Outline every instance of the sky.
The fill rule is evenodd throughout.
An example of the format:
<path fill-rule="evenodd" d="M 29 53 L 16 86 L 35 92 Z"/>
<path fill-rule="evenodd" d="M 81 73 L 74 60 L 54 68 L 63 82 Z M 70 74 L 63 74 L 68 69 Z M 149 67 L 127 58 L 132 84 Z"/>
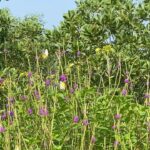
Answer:
<path fill-rule="evenodd" d="M 47 28 L 51 29 L 55 26 L 59 25 L 60 21 L 64 20 L 63 19 L 63 15 L 65 12 L 66 14 L 68 10 L 71 10 L 76 8 L 75 0 L 11 0 L 7 1 L 3 0 L 0 3 L 0 9 L 3 8 L 9 8 L 10 11 L 13 16 L 17 17 L 22 18 L 27 15 L 42 15 L 42 18 L 45 24 L 45 28 Z"/>

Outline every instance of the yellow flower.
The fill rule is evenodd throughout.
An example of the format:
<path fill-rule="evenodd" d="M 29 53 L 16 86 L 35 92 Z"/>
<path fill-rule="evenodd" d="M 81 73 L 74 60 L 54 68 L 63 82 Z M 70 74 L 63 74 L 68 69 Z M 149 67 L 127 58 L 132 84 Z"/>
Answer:
<path fill-rule="evenodd" d="M 103 47 L 103 51 L 107 53 L 109 53 L 113 51 L 113 47 L 112 49 L 111 45 L 106 45 L 104 46 Z"/>
<path fill-rule="evenodd" d="M 95 50 L 96 54 L 99 54 L 101 50 L 101 48 L 96 48 Z"/>
<path fill-rule="evenodd" d="M 70 68 L 75 65 L 72 63 L 67 66 Z"/>
<path fill-rule="evenodd" d="M 43 50 L 41 56 L 44 60 L 45 59 L 48 57 L 48 50 L 46 49 L 47 50 Z"/>
<path fill-rule="evenodd" d="M 66 88 L 66 83 L 61 81 L 60 80 L 60 85 L 59 85 L 61 90 L 65 90 Z"/>
<path fill-rule="evenodd" d="M 71 69 L 74 65 L 74 63 L 69 64 L 66 68 L 66 72 L 69 73 Z"/>
<path fill-rule="evenodd" d="M 27 76 L 27 72 L 22 72 L 21 74 L 20 72 L 20 77 Z"/>

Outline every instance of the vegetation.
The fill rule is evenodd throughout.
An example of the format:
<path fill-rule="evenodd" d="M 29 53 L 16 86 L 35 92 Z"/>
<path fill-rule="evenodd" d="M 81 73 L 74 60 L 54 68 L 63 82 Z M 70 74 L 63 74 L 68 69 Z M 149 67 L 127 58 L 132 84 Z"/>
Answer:
<path fill-rule="evenodd" d="M 108 0 L 81 0 L 76 2 L 77 8 L 64 14 L 64 19 L 59 26 L 51 30 L 45 29 L 41 20 L 38 16 L 29 16 L 21 20 L 12 16 L 8 10 L 4 9 L 0 9 L 0 111 L 0 149 L 5 150 L 93 150 L 101 149 L 108 150 L 116 149 L 125 150 L 150 150 L 150 47 L 150 2 L 145 0 L 140 3 L 136 3 L 131 0 L 117 0 L 112 2 Z"/>

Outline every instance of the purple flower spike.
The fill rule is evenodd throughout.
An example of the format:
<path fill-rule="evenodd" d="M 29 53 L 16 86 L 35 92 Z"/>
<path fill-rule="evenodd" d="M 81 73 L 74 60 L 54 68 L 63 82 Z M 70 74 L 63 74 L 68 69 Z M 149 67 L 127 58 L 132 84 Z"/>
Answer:
<path fill-rule="evenodd" d="M 129 79 L 125 79 L 124 82 L 125 83 L 129 83 Z"/>
<path fill-rule="evenodd" d="M 9 114 L 12 118 L 14 116 L 14 112 L 12 111 L 10 111 Z"/>
<path fill-rule="evenodd" d="M 119 145 L 119 141 L 116 140 L 114 143 L 114 147 L 117 147 Z"/>
<path fill-rule="evenodd" d="M 31 115 L 32 115 L 33 111 L 30 107 L 28 110 L 28 114 Z"/>
<path fill-rule="evenodd" d="M 149 99 L 150 98 L 150 94 L 145 94 L 144 97 L 145 99 Z"/>
<path fill-rule="evenodd" d="M 116 129 L 116 125 L 114 125 L 113 124 L 112 129 Z"/>
<path fill-rule="evenodd" d="M 121 114 L 117 114 L 113 117 L 116 119 L 120 119 L 121 118 Z"/>
<path fill-rule="evenodd" d="M 40 107 L 39 114 L 41 116 L 47 116 L 48 115 L 48 111 L 47 108 L 43 107 L 41 109 Z"/>
<path fill-rule="evenodd" d="M 70 90 L 71 95 L 72 94 L 74 93 L 74 89 L 72 87 Z"/>
<path fill-rule="evenodd" d="M 20 99 L 24 101 L 27 100 L 27 96 L 26 95 L 22 95 L 21 97 L 20 95 Z"/>
<path fill-rule="evenodd" d="M 40 99 L 40 95 L 38 91 L 36 90 L 35 89 L 34 94 L 35 97 L 38 101 Z"/>
<path fill-rule="evenodd" d="M 8 97 L 7 100 L 11 103 L 15 102 L 14 101 L 14 98 L 12 97 Z"/>
<path fill-rule="evenodd" d="M 78 49 L 77 53 L 77 57 L 79 57 L 81 53 Z"/>
<path fill-rule="evenodd" d="M 64 74 L 60 76 L 60 81 L 65 82 L 67 81 L 67 78 L 65 74 Z"/>
<path fill-rule="evenodd" d="M 0 133 L 1 133 L 5 132 L 5 128 L 1 125 L 0 126 Z"/>
<path fill-rule="evenodd" d="M 29 80 L 29 86 L 33 86 L 34 84 L 34 82 L 33 81 Z"/>
<path fill-rule="evenodd" d="M 87 119 L 84 119 L 82 122 L 84 126 L 87 126 L 89 123 Z"/>
<path fill-rule="evenodd" d="M 0 76 L 0 85 L 3 84 L 4 80 L 4 78 L 3 80 Z"/>
<path fill-rule="evenodd" d="M 127 95 L 127 90 L 125 89 L 122 90 L 122 95 L 125 96 Z"/>
<path fill-rule="evenodd" d="M 50 84 L 51 83 L 49 79 L 46 79 L 45 81 L 45 85 L 47 88 Z"/>
<path fill-rule="evenodd" d="M 32 72 L 28 72 L 28 78 L 31 78 L 32 76 Z"/>
<path fill-rule="evenodd" d="M 7 116 L 6 112 L 3 112 L 1 116 L 1 120 L 5 120 L 7 117 Z"/>
<path fill-rule="evenodd" d="M 79 117 L 78 116 L 74 116 L 73 121 L 74 123 L 78 123 L 79 121 Z"/>
<path fill-rule="evenodd" d="M 96 140 L 95 136 L 92 136 L 91 138 L 91 142 L 93 145 L 96 141 Z"/>
<path fill-rule="evenodd" d="M 75 82 L 73 86 L 75 90 L 76 89 L 78 88 L 78 84 L 76 83 Z"/>

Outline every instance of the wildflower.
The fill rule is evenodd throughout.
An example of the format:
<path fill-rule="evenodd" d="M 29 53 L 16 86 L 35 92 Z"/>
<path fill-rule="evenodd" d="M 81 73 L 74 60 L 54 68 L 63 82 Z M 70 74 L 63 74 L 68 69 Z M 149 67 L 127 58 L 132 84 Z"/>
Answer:
<path fill-rule="evenodd" d="M 117 114 L 113 117 L 116 119 L 120 119 L 121 118 L 121 114 Z"/>
<path fill-rule="evenodd" d="M 7 117 L 7 116 L 6 112 L 3 112 L 1 116 L 1 120 L 5 120 Z"/>
<path fill-rule="evenodd" d="M 39 115 L 42 116 L 47 116 L 48 115 L 48 111 L 46 107 L 43 107 L 39 109 Z"/>
<path fill-rule="evenodd" d="M 87 119 L 84 119 L 82 122 L 84 126 L 87 126 L 89 123 Z"/>
<path fill-rule="evenodd" d="M 27 112 L 28 112 L 29 115 L 32 115 L 33 111 L 30 107 Z"/>
<path fill-rule="evenodd" d="M 70 90 L 71 95 L 72 94 L 74 93 L 74 89 L 72 87 Z"/>
<path fill-rule="evenodd" d="M 65 74 L 62 74 L 60 77 L 60 81 L 66 82 L 67 80 L 67 78 Z"/>
<path fill-rule="evenodd" d="M 50 84 L 51 83 L 49 79 L 46 79 L 45 81 L 45 85 L 47 88 Z"/>
<path fill-rule="evenodd" d="M 79 117 L 78 116 L 74 116 L 73 121 L 74 123 L 78 123 L 79 119 Z"/>
<path fill-rule="evenodd" d="M 91 138 L 91 142 L 93 145 L 96 141 L 96 140 L 95 136 L 92 136 Z"/>
<path fill-rule="evenodd" d="M 0 133 L 1 133 L 5 132 L 5 128 L 1 125 L 0 126 Z"/>
<path fill-rule="evenodd" d="M 61 81 L 60 82 L 59 86 L 61 90 L 65 90 L 66 88 L 66 83 Z"/>
<path fill-rule="evenodd" d="M 32 72 L 28 72 L 28 76 L 27 74 L 28 78 L 30 78 L 32 77 Z"/>
<path fill-rule="evenodd" d="M 125 79 L 124 82 L 125 83 L 129 83 L 129 79 Z"/>
<path fill-rule="evenodd" d="M 78 84 L 76 83 L 75 82 L 73 86 L 75 90 L 76 89 L 78 88 Z"/>
<path fill-rule="evenodd" d="M 149 99 L 150 98 L 150 94 L 147 94 L 147 92 L 144 96 L 145 99 Z"/>
<path fill-rule="evenodd" d="M 7 100 L 11 103 L 15 102 L 14 101 L 14 98 L 12 97 L 8 97 Z"/>
<path fill-rule="evenodd" d="M 34 94 L 35 97 L 38 101 L 40 99 L 40 95 L 38 91 L 36 90 L 35 89 Z"/>
<path fill-rule="evenodd" d="M 42 57 L 44 59 L 46 59 L 48 56 L 48 50 L 46 49 L 44 50 L 42 50 L 41 58 Z"/>
<path fill-rule="evenodd" d="M 77 57 L 79 57 L 81 53 L 78 49 L 77 53 Z"/>
<path fill-rule="evenodd" d="M 95 50 L 96 54 L 99 54 L 101 50 L 101 48 L 96 48 Z"/>
<path fill-rule="evenodd" d="M 20 98 L 21 100 L 25 101 L 27 98 L 27 96 L 25 95 L 21 95 Z"/>
<path fill-rule="evenodd" d="M 113 47 L 112 49 L 111 45 L 106 45 L 104 46 L 103 47 L 103 51 L 107 53 L 109 53 L 113 51 Z"/>
<path fill-rule="evenodd" d="M 0 77 L 0 85 L 3 84 L 4 80 L 4 79 Z"/>
<path fill-rule="evenodd" d="M 14 112 L 12 111 L 10 111 L 9 114 L 12 118 L 14 116 Z"/>
<path fill-rule="evenodd" d="M 127 95 L 127 90 L 125 89 L 122 90 L 122 95 L 125 95 L 123 96 Z"/>
<path fill-rule="evenodd" d="M 117 147 L 119 145 L 119 141 L 116 140 L 114 143 L 114 147 Z"/>
<path fill-rule="evenodd" d="M 35 83 L 33 81 L 29 80 L 29 86 L 31 86 Z"/>
<path fill-rule="evenodd" d="M 113 124 L 112 129 L 116 129 L 116 125 L 114 125 Z"/>

